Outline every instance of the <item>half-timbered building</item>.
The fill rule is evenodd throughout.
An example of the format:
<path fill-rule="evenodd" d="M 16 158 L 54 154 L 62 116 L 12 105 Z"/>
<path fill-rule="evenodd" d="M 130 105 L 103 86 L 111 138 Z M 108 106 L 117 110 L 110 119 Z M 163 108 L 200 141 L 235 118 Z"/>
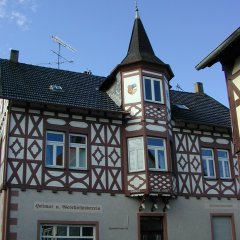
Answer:
<path fill-rule="evenodd" d="M 127 55 L 106 78 L 86 73 L 79 73 L 25 64 L 18 61 L 18 51 L 12 50 L 10 60 L 0 59 L 0 187 L 0 207 L 1 239 L 16 240 L 51 240 L 55 239 L 104 240 L 119 239 L 148 240 L 183 240 L 240 239 L 238 164 L 233 152 L 232 135 L 229 110 L 219 102 L 204 93 L 202 84 L 197 82 L 194 93 L 171 90 L 170 81 L 174 76 L 170 66 L 156 57 L 137 10 Z"/>

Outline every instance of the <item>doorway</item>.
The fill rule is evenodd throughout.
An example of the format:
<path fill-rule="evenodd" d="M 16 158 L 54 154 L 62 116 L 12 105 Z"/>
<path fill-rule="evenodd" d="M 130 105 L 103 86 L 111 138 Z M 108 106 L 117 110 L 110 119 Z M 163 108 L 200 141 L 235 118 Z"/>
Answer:
<path fill-rule="evenodd" d="M 140 216 L 140 240 L 165 240 L 167 239 L 164 239 L 163 224 L 163 216 Z"/>

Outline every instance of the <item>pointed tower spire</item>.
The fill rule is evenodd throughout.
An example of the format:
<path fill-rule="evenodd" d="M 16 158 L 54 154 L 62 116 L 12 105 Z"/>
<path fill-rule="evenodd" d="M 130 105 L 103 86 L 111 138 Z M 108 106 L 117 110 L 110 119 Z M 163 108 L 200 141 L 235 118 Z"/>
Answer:
<path fill-rule="evenodd" d="M 139 13 L 138 5 L 137 0 L 136 0 L 135 7 L 135 17 L 136 19 L 140 18 Z"/>
<path fill-rule="evenodd" d="M 139 10 L 136 1 L 136 15 L 133 28 L 130 42 L 127 55 L 123 60 L 121 64 L 127 64 L 135 62 L 143 61 L 146 62 L 155 63 L 163 65 L 165 64 L 157 57 L 156 57 L 148 37 L 141 20 L 139 16 Z"/>
<path fill-rule="evenodd" d="M 127 54 L 120 64 L 118 64 L 115 68 L 102 84 L 100 88 L 102 90 L 107 90 L 115 80 L 116 74 L 121 70 L 129 65 L 137 64 L 142 66 L 141 67 L 145 66 L 156 69 L 157 67 L 158 71 L 163 72 L 169 81 L 174 77 L 172 70 L 169 64 L 166 64 L 157 57 L 154 52 L 142 22 L 139 15 L 139 11 L 138 6 L 136 0 L 135 15 L 135 19 L 134 23 L 131 37 Z"/>

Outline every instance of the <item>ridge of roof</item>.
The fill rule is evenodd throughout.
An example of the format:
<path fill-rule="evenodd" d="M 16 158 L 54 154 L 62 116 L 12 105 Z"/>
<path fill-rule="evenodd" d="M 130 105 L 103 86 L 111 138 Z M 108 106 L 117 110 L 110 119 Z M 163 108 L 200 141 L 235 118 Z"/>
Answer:
<path fill-rule="evenodd" d="M 79 74 L 92 76 L 101 78 L 105 78 L 105 76 L 100 76 L 96 75 L 88 74 L 84 72 L 78 72 L 74 70 L 70 70 L 60 69 L 49 67 L 39 65 L 29 64 L 31 63 L 16 62 L 12 62 L 12 61 L 8 59 L 0 58 L 0 63 L 3 62 L 8 62 L 14 65 L 14 64 L 19 65 L 23 65 L 28 66 L 33 68 L 44 69 L 49 69 L 51 71 L 61 72 L 65 72 L 71 74 Z"/>

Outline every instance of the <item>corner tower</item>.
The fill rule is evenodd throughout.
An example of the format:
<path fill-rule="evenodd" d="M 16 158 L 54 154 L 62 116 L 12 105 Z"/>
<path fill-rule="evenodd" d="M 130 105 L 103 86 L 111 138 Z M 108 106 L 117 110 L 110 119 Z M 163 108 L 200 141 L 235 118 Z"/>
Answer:
<path fill-rule="evenodd" d="M 127 195 L 136 196 L 143 195 L 144 197 L 150 195 L 158 196 L 165 195 L 171 196 L 174 192 L 172 172 L 171 146 L 172 138 L 172 132 L 170 123 L 171 119 L 171 112 L 169 94 L 169 82 L 174 76 L 170 66 L 166 64 L 156 56 L 150 42 L 139 15 L 138 9 L 136 9 L 136 15 L 129 45 L 128 51 L 126 56 L 107 78 L 100 89 L 107 91 L 110 97 L 129 114 L 126 118 L 123 134 L 124 134 L 123 149 L 125 172 L 124 182 Z"/>

